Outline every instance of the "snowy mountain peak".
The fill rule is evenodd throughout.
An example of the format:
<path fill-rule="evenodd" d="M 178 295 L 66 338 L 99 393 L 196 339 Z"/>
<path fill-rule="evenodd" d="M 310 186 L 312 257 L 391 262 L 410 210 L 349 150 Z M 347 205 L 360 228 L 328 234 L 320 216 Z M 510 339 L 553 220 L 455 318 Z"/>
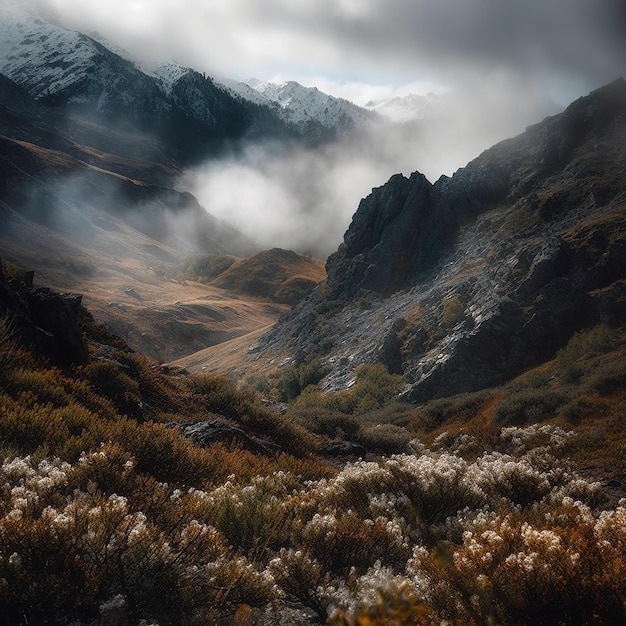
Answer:
<path fill-rule="evenodd" d="M 312 120 L 325 128 L 339 131 L 348 130 L 356 126 L 366 126 L 375 122 L 367 111 L 347 101 L 329 95 L 320 91 L 315 87 L 306 87 L 295 81 L 289 81 L 279 84 L 254 80 L 247 84 L 268 99 L 278 104 L 281 108 L 284 119 L 290 123 L 300 125 L 308 123 Z"/>
<path fill-rule="evenodd" d="M 155 125 L 174 114 L 180 119 L 187 117 L 215 130 L 225 121 L 229 124 L 257 124 L 251 120 L 260 119 L 258 128 L 278 129 L 317 141 L 326 139 L 351 130 L 379 124 L 382 117 L 342 99 L 331 96 L 313 87 L 306 87 L 293 80 L 278 84 L 251 79 L 247 84 L 224 79 L 219 82 L 171 60 L 149 70 L 137 66 L 127 53 L 104 39 L 97 33 L 89 36 L 63 27 L 44 19 L 35 2 L 28 4 L 28 10 L 18 0 L 0 0 L 0 73 L 28 91 L 30 96 L 51 106 L 74 106 L 137 119 L 150 118 Z"/>
<path fill-rule="evenodd" d="M 154 76 L 159 82 L 166 94 L 170 94 L 173 86 L 180 78 L 193 71 L 191 68 L 183 66 L 174 61 L 168 61 L 158 66 L 151 71 L 150 75 Z"/>
<path fill-rule="evenodd" d="M 107 47 L 88 36 L 17 12 L 0 16 L 0 72 L 28 91 L 33 98 L 50 104 L 91 105 L 98 111 L 137 113 L 148 102 L 153 112 L 158 116 L 164 113 L 170 108 L 154 81 L 135 67 L 133 63 L 117 55 Z"/>
<path fill-rule="evenodd" d="M 17 11 L 6 14 L 0 20 L 0 72 L 30 91 L 36 99 L 51 95 L 63 90 L 78 77 L 83 75 L 97 51 L 94 42 L 84 35 L 61 27 L 46 23 L 27 14 Z"/>

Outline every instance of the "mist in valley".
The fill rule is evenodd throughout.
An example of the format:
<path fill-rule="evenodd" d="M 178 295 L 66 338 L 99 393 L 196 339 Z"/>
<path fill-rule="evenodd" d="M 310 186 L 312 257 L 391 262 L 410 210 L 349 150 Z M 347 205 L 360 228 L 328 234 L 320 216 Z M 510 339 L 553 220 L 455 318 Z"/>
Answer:
<path fill-rule="evenodd" d="M 210 75 L 241 79 L 275 80 L 278 75 L 309 85 L 315 76 L 321 89 L 363 105 L 366 94 L 398 93 L 410 85 L 439 86 L 439 102 L 424 119 L 405 125 L 377 124 L 314 147 L 269 141 L 247 143 L 213 156 L 177 181 L 176 189 L 192 192 L 207 212 L 219 220 L 221 229 L 230 224 L 242 232 L 253 248 L 285 247 L 324 258 L 338 247 L 362 198 L 397 173 L 421 172 L 432 182 L 454 171 L 498 141 L 517 134 L 592 89 L 624 73 L 623 3 L 613 0 L 555 0 L 551 3 L 535 0 L 519 5 L 490 0 L 470 4 L 460 0 L 433 1 L 413 4 L 399 0 L 383 3 L 371 0 L 341 2 L 331 11 L 324 3 L 248 2 L 240 0 L 212 5 L 193 0 L 181 6 L 162 1 L 150 3 L 81 3 L 76 0 L 4 0 L 2 5 L 27 5 L 66 26 L 88 32 L 97 31 L 117 49 L 127 50 L 139 70 L 171 59 Z M 177 226 L 176 210 L 170 219 L 172 231 L 193 232 L 195 221 Z M 98 136 L 102 148 L 107 149 L 106 135 Z M 168 161 L 171 155 L 159 155 L 158 159 Z M 118 135 L 109 137 L 117 145 Z"/>
<path fill-rule="evenodd" d="M 422 172 L 433 184 L 441 175 L 449 176 L 496 142 L 522 132 L 525 127 L 559 111 L 560 106 L 511 77 L 503 76 L 481 87 L 442 94 L 425 118 L 407 123 L 382 122 L 344 134 L 336 139 L 314 147 L 286 145 L 274 142 L 250 143 L 217 159 L 210 159 L 194 170 L 182 184 L 194 193 L 203 207 L 215 217 L 230 223 L 260 248 L 283 247 L 325 258 L 338 248 L 361 199 L 399 172 L 407 176 L 416 171 Z"/>

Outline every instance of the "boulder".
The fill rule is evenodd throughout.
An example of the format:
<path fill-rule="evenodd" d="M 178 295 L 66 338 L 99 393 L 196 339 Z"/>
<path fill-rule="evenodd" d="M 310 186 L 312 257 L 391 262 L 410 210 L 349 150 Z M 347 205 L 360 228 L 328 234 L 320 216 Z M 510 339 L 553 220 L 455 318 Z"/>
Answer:
<path fill-rule="evenodd" d="M 272 442 L 248 435 L 242 430 L 217 419 L 192 423 L 176 425 L 183 436 L 187 437 L 193 441 L 196 446 L 207 447 L 217 442 L 234 443 L 239 447 L 255 454 L 271 456 L 282 451 L 280 447 Z"/>

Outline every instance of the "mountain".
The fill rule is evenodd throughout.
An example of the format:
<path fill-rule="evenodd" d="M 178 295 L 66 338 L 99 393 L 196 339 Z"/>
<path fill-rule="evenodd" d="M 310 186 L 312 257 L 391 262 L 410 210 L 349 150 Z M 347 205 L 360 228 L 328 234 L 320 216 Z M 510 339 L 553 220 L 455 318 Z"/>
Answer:
<path fill-rule="evenodd" d="M 0 242 L 3 257 L 37 271 L 46 284 L 62 291 L 81 291 L 97 318 L 156 360 L 170 360 L 268 327 L 323 276 L 315 259 L 258 259 L 243 266 L 263 273 L 263 280 L 275 283 L 268 302 L 249 292 L 246 281 L 238 281 L 234 267 L 229 274 L 234 296 L 225 288 L 188 284 L 186 280 L 208 280 L 188 270 L 189 266 L 230 255 L 243 257 L 259 250 L 259 245 L 207 211 L 188 190 L 185 176 L 191 163 L 218 155 L 223 148 L 236 148 L 237 142 L 266 138 L 276 141 L 308 141 L 278 115 L 279 105 L 250 102 L 194 70 L 172 63 L 148 71 L 136 66 L 125 54 L 96 35 L 92 37 L 60 27 L 32 7 L 2 5 L 0 20 Z"/>
<path fill-rule="evenodd" d="M 159 143 L 159 148 L 181 163 L 188 163 L 209 155 L 226 144 L 248 136 L 262 134 L 274 136 L 294 134 L 273 110 L 232 95 L 210 78 L 186 68 L 171 75 L 145 72 L 128 59 L 117 54 L 114 47 L 81 33 L 72 31 L 19 12 L 6 12 L 0 18 L 0 73 L 28 91 L 33 98 L 45 106 L 76 118 L 80 125 L 95 123 L 119 132 L 120 126 L 127 125 L 135 131 L 149 133 Z M 104 150 L 111 150 L 101 139 L 97 147 Z"/>
<path fill-rule="evenodd" d="M 362 201 L 338 250 L 327 261 L 328 281 L 295 308 L 255 346 L 254 362 L 306 363 L 319 358 L 330 371 L 324 382 L 326 390 L 345 388 L 353 384 L 357 368 L 364 363 L 383 362 L 390 371 L 403 374 L 407 383 L 403 397 L 415 403 L 502 383 L 553 356 L 577 330 L 598 323 L 623 325 L 626 313 L 626 84 L 622 78 L 571 104 L 562 114 L 545 119 L 519 136 L 496 145 L 455 173 L 432 184 L 421 174 L 397 175 Z"/>
<path fill-rule="evenodd" d="M 411 94 L 404 96 L 399 96 L 377 100 L 372 100 L 365 104 L 364 108 L 378 114 L 384 118 L 396 123 L 401 123 L 414 121 L 422 119 L 428 115 L 439 103 L 439 99 L 434 93 L 430 93 L 425 96 L 415 94 Z"/>
<path fill-rule="evenodd" d="M 236 91 L 242 96 L 256 100 L 254 93 L 259 94 L 268 101 L 277 104 L 282 119 L 299 130 L 303 135 L 324 137 L 347 132 L 356 128 L 367 128 L 381 123 L 381 117 L 346 100 L 328 95 L 314 87 L 308 88 L 294 81 L 290 81 L 279 84 L 252 79 L 246 84 L 240 84 Z"/>
<path fill-rule="evenodd" d="M 222 84 L 205 75 L 172 62 L 147 71 L 134 64 L 123 51 L 94 33 L 93 37 L 49 22 L 36 10 L 12 5 L 4 8 L 0 17 L 0 73 L 28 91 L 33 98 L 44 105 L 83 118 L 95 116 L 99 125 L 114 126 L 127 122 L 138 130 L 150 132 L 179 162 L 192 162 L 244 138 L 295 138 L 306 141 L 326 139 L 359 126 L 375 123 L 379 117 L 348 102 L 292 82 L 282 84 L 258 83 L 253 88 L 226 79 Z"/>
<path fill-rule="evenodd" d="M 252 251 L 256 245 L 206 212 L 189 192 L 178 187 L 184 166 L 261 127 L 277 135 L 286 126 L 269 111 L 230 96 L 208 78 L 187 70 L 165 85 L 163 79 L 148 74 L 91 37 L 45 21 L 33 7 L 4 6 L 0 20 L 0 131 L 2 138 L 0 197 L 7 216 L 19 215 L 58 229 L 70 226 L 70 231 L 95 232 L 101 211 L 125 219 L 128 225 L 182 252 L 202 249 L 239 254 Z M 179 227 L 172 229 L 174 217 Z"/>
<path fill-rule="evenodd" d="M 395 176 L 362 201 L 338 251 L 327 262 L 328 280 L 255 346 L 245 367 L 258 368 L 264 363 L 305 362 L 319 358 L 330 371 L 324 382 L 328 390 L 349 387 L 360 364 L 380 361 L 407 380 L 406 398 L 416 401 L 495 384 L 554 354 L 576 330 L 597 320 L 615 323 L 621 313 L 621 195 L 623 191 L 623 81 L 617 81 L 512 139 L 494 146 L 455 174 L 431 184 L 423 175 Z M 211 216 L 185 188 L 182 175 L 188 165 L 252 137 L 316 142 L 353 128 L 381 124 L 381 116 L 292 82 L 279 85 L 252 81 L 247 85 L 223 84 L 196 71 L 171 63 L 146 72 L 95 38 L 54 25 L 40 17 L 7 10 L 0 20 L 0 212 L 0 235 L 14 246 L 23 245 L 32 263 L 37 251 L 26 243 L 36 235 L 77 251 L 79 259 L 93 242 L 106 241 L 127 264 L 131 239 L 142 242 L 130 265 L 146 262 L 154 275 L 163 259 L 179 265 L 189 253 L 246 256 L 259 248 L 227 224 Z M 244 263 L 237 261 L 214 288 L 259 297 L 246 275 L 263 275 L 264 263 L 276 268 L 270 297 L 284 304 L 311 285 L 297 282 L 299 268 L 273 254 Z M 181 322 L 180 340 L 189 331 L 189 352 L 218 341 L 193 329 L 193 310 L 168 302 L 167 324 L 173 309 Z M 241 331 L 221 329 L 220 339 L 235 339 L 253 330 L 250 321 L 256 313 L 266 327 L 279 312 L 278 308 L 250 314 Z M 158 324 L 143 305 L 139 337 Z M 185 352 L 165 345 L 158 353 L 173 357 Z M 388 101 L 389 107 L 414 106 L 418 100 Z M 123 309 L 106 309 L 98 302 L 111 320 Z M 114 242 L 112 233 L 123 233 L 124 243 Z M 279 275 L 286 263 L 295 273 Z M 129 316 L 120 316 L 116 324 L 128 324 Z"/>
<path fill-rule="evenodd" d="M 267 299 L 276 302 L 293 305 L 325 278 L 323 263 L 304 255 L 288 250 L 274 248 L 236 261 L 215 279 L 212 284 L 233 293 Z"/>

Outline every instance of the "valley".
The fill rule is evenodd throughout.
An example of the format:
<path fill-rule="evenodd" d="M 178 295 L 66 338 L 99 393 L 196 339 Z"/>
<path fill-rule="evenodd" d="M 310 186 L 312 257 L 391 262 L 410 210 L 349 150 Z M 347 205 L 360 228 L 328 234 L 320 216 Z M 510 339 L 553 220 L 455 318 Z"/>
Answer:
<path fill-rule="evenodd" d="M 184 255 L 134 230 L 120 220 L 103 214 L 85 237 L 71 237 L 19 217 L 13 218 L 0 241 L 3 257 L 35 272 L 40 283 L 62 292 L 82 293 L 86 305 L 99 322 L 106 325 L 136 350 L 158 362 L 173 361 L 220 343 L 238 338 L 252 346 L 256 339 L 246 337 L 272 326 L 289 308 L 289 299 L 270 289 L 271 279 L 278 277 L 277 289 L 286 281 L 299 279 L 298 289 L 307 291 L 325 276 L 322 262 L 292 254 L 299 266 L 283 269 L 280 263 L 269 263 L 269 252 L 258 260 L 264 270 L 269 269 L 273 276 L 261 276 L 256 279 L 261 288 L 254 293 L 246 293 L 245 286 L 230 284 L 214 287 L 209 281 L 204 284 L 184 278 Z M 254 272 L 246 272 L 246 280 L 254 280 Z M 237 276 L 236 266 L 230 270 L 230 276 Z M 218 367 L 209 367 L 208 371 L 222 372 Z M 198 369 L 208 369 L 205 363 Z"/>
<path fill-rule="evenodd" d="M 293 81 L 221 80 L 173 61 L 148 68 L 100 35 L 69 30 L 32 5 L 0 1 L 0 625 L 119 626 L 434 626 L 610 626 L 626 622 L 626 83 L 619 77 L 475 154 L 468 164 L 431 182 L 420 163 L 436 172 L 451 145 L 457 159 L 507 126 L 504 111 L 485 133 L 467 124 L 471 112 L 452 117 L 454 95 L 373 98 L 364 108 Z M 402 162 L 411 164 L 411 172 L 375 177 Z M 524 111 L 551 109 L 542 93 Z"/>

